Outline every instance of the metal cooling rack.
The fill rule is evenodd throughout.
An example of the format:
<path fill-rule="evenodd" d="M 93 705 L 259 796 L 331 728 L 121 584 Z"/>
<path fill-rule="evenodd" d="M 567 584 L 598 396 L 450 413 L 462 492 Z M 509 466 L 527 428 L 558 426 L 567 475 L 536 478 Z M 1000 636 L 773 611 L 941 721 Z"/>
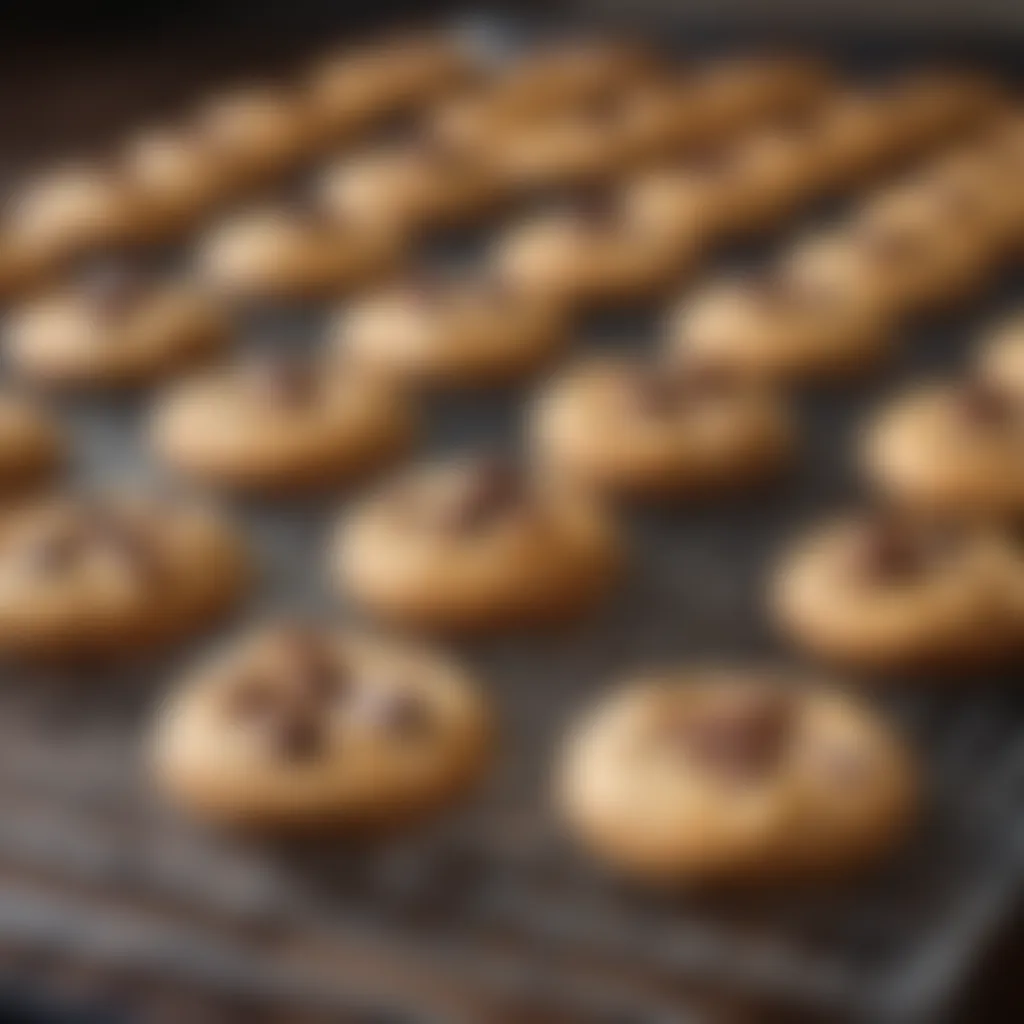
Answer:
<path fill-rule="evenodd" d="M 192 653 L 150 672 L 93 680 L 7 677 L 0 690 L 0 978 L 90 1002 L 133 1021 L 312 1022 L 495 1024 L 508 1020 L 609 1024 L 744 1020 L 747 1008 L 768 1003 L 808 1011 L 831 1021 L 934 1021 L 1017 896 L 1024 871 L 1024 700 L 1004 678 L 934 692 L 889 690 L 882 696 L 920 749 L 934 797 L 913 843 L 879 871 L 843 885 L 809 885 L 765 892 L 651 895 L 603 876 L 566 846 L 543 806 L 548 763 L 567 716 L 623 671 L 703 656 L 780 657 L 760 609 L 760 582 L 772 553 L 795 528 L 857 495 L 845 454 L 854 423 L 900 380 L 963 363 L 979 324 L 1021 295 L 1020 281 L 1008 280 L 974 310 L 911 330 L 892 371 L 860 386 L 802 397 L 806 452 L 793 478 L 761 495 L 670 511 L 632 512 L 628 526 L 635 549 L 630 579 L 599 617 L 567 633 L 478 644 L 461 652 L 477 669 L 497 704 L 503 732 L 498 762 L 480 798 L 430 829 L 367 849 L 332 843 L 282 847 L 228 841 L 198 831 L 162 810 L 148 789 L 137 740 L 167 684 Z M 239 504 L 236 511 L 262 559 L 265 581 L 252 613 L 329 607 L 319 554 L 338 502 Z M 60 410 L 77 446 L 76 472 L 87 481 L 152 475 L 139 443 L 147 398 L 66 401 Z M 425 411 L 425 454 L 514 443 L 523 396 L 503 393 L 445 396 Z M 323 327 L 318 313 L 255 316 L 244 331 L 245 345 L 314 345 Z M 649 347 L 657 333 L 657 317 L 634 314 L 593 320 L 582 329 L 579 347 Z M 724 260 L 758 259 L 760 250 L 723 255 Z M 441 255 L 466 257 L 463 243 Z"/>

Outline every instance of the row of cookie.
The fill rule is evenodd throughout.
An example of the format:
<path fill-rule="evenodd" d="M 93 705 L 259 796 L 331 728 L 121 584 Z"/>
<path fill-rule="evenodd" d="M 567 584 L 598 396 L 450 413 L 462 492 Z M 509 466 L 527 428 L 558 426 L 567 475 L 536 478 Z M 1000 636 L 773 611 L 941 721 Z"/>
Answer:
<path fill-rule="evenodd" d="M 895 185 L 869 197 L 843 223 L 784 252 L 764 275 L 715 281 L 686 298 L 672 318 L 669 345 L 680 358 L 694 358 L 781 380 L 840 378 L 876 366 L 887 354 L 898 325 L 908 318 L 947 307 L 976 293 L 1000 266 L 1019 255 L 1024 235 L 1024 209 L 1017 184 L 1024 154 L 1022 123 L 1018 115 L 950 153 L 944 154 Z"/>
<path fill-rule="evenodd" d="M 323 61 L 299 87 L 255 87 L 212 100 L 181 126 L 144 130 L 105 160 L 67 164 L 7 196 L 0 240 L 0 295 L 14 294 L 38 282 L 73 257 L 110 246 L 159 241 L 175 235 L 256 186 L 280 178 L 285 171 L 406 111 L 430 108 L 446 93 L 466 93 L 466 103 L 484 92 L 482 64 L 455 41 L 438 35 L 395 38 Z M 388 147 L 355 164 L 341 188 L 347 199 L 377 207 L 382 185 L 389 205 L 406 206 L 413 217 L 421 206 L 450 200 L 452 211 L 466 200 L 437 185 L 436 174 L 461 177 L 460 191 L 473 183 L 477 199 L 495 198 L 497 187 L 468 143 L 452 153 L 466 119 L 463 106 L 450 112 L 444 104 L 417 132 L 428 140 L 423 160 L 392 159 Z M 524 132 L 533 118 L 547 111 L 565 112 L 599 87 L 605 90 L 656 66 L 654 59 L 631 47 L 591 43 L 524 60 L 485 89 L 489 100 L 514 109 L 517 129 Z M 802 76 L 779 61 L 763 66 L 742 63 L 727 74 L 714 76 L 707 103 L 764 92 L 769 104 L 755 98 L 730 104 L 740 113 L 794 97 L 797 83 L 810 87 L 810 72 Z M 685 113 L 689 101 L 679 97 L 675 113 Z M 340 187 L 330 183 L 329 195 Z"/>
<path fill-rule="evenodd" d="M 180 125 L 142 130 L 103 160 L 71 162 L 37 178 L 5 197 L 0 235 L 0 297 L 31 286 L 82 253 L 122 245 L 159 241 L 174 235 L 231 198 L 271 180 L 305 160 L 404 111 L 418 109 L 475 76 L 471 60 L 452 41 L 438 36 L 409 36 L 390 39 L 329 58 L 314 68 L 306 81 L 294 86 L 254 86 L 211 99 Z"/>
<path fill-rule="evenodd" d="M 700 156 L 687 149 L 617 184 L 568 196 L 502 232 L 489 259 L 503 279 L 576 306 L 643 299 L 664 289 L 722 237 L 765 228 L 821 194 L 850 186 L 985 120 L 1001 107 L 998 99 L 975 81 L 941 77 L 907 81 L 895 99 L 857 91 L 824 93 L 811 105 L 791 106 L 800 93 L 767 90 L 755 118 L 737 124 Z M 212 230 L 198 249 L 204 273 L 226 293 L 239 297 L 302 299 L 332 296 L 387 273 L 408 251 L 409 235 L 425 227 L 454 223 L 492 211 L 519 186 L 512 186 L 498 146 L 468 157 L 428 137 L 402 141 L 349 157 L 326 170 L 319 185 L 286 200 L 241 212 Z M 587 129 L 614 149 L 616 136 L 609 128 L 610 115 L 603 107 L 599 119 Z M 767 70 L 755 63 L 734 68 L 735 79 Z M 572 150 L 573 139 L 560 132 L 556 142 Z M 605 178 L 623 165 L 608 158 Z M 615 93 L 615 104 L 628 104 L 630 93 Z M 545 173 L 558 178 L 549 156 Z M 917 118 L 912 131 L 905 122 Z"/>
<path fill-rule="evenodd" d="M 554 790 L 566 822 L 600 860 L 618 870 L 648 880 L 746 879 L 848 869 L 889 849 L 906 833 L 918 801 L 917 771 L 902 742 L 873 710 L 830 686 L 793 684 L 764 670 L 690 668 L 643 677 L 608 695 L 573 726 L 558 758 Z M 478 687 L 460 667 L 434 653 L 365 635 L 308 624 L 275 624 L 262 627 L 186 678 L 163 709 L 151 739 L 158 786 L 181 808 L 217 825 L 271 831 L 395 825 L 437 810 L 482 777 L 495 743 L 491 716 Z"/>

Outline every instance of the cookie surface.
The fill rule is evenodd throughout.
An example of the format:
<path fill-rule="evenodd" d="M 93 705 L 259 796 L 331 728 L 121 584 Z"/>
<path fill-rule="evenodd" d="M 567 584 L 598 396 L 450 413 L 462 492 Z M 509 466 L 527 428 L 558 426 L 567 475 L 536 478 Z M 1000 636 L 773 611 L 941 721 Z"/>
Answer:
<path fill-rule="evenodd" d="M 116 261 L 99 261 L 88 265 L 67 285 L 29 300 L 12 311 L 8 327 L 8 356 L 15 373 L 41 385 L 72 388 L 98 388 L 142 385 L 207 361 L 225 348 L 230 335 L 220 308 L 194 284 L 184 280 L 162 280 L 136 266 Z"/>
<path fill-rule="evenodd" d="M 993 386 L 1024 398 L 1024 313 L 1017 313 L 996 326 L 984 341 L 977 360 L 977 375 L 984 380 L 990 381 Z"/>
<path fill-rule="evenodd" d="M 905 834 L 916 804 L 916 773 L 904 745 L 872 710 L 841 691 L 818 685 L 790 685 L 758 669 L 693 668 L 652 676 L 614 691 L 583 717 L 571 733 L 561 760 L 556 785 L 558 802 L 570 826 L 593 855 L 616 870 L 646 882 L 743 881 L 847 870 L 888 850 Z"/>
<path fill-rule="evenodd" d="M 186 680 L 164 710 L 153 735 L 153 758 L 159 786 L 184 810 L 217 823 L 266 829 L 319 829 L 389 823 L 425 813 L 452 799 L 480 775 L 488 755 L 489 716 L 474 684 L 459 667 L 428 651 L 354 633 L 302 624 L 275 624 L 259 628 Z"/>
<path fill-rule="evenodd" d="M 410 444 L 413 428 L 411 411 L 395 390 L 374 377 L 328 363 L 279 354 L 257 356 L 181 383 L 157 405 L 151 427 L 152 444 L 165 461 L 187 475 L 217 486 L 246 490 L 275 491 L 334 485 L 355 478 L 395 458 Z"/>
<path fill-rule="evenodd" d="M 670 330 L 671 346 L 680 356 L 727 366 L 737 371 L 783 381 L 841 377 L 862 373 L 876 366 L 887 354 L 891 343 L 888 321 L 875 304 L 845 290 L 807 281 L 781 268 L 758 275 L 714 281 L 685 298 L 672 316 Z"/>
<path fill-rule="evenodd" d="M 862 460 L 872 481 L 892 500 L 918 508 L 951 515 L 1011 517 L 1024 511 L 1024 395 L 991 380 L 967 379 L 958 383 L 919 385 L 884 408 L 868 426 L 862 445 Z"/>
<path fill-rule="evenodd" d="M 755 484 L 781 471 L 793 447 L 793 426 L 782 397 L 761 383 L 714 367 L 654 365 L 624 359 L 594 358 L 568 370 L 542 393 L 534 409 L 531 432 L 541 465 L 614 495 L 676 496 Z"/>
<path fill-rule="evenodd" d="M 250 575 L 247 556 L 239 539 L 220 517 L 207 508 L 191 503 L 172 503 L 148 496 L 123 493 L 92 498 L 72 497 L 48 499 L 7 514 L 0 525 L 0 651 L 8 655 L 49 661 L 134 657 L 191 633 L 212 622 L 239 599 Z"/>
<path fill-rule="evenodd" d="M 37 485 L 54 471 L 63 459 L 65 446 L 57 424 L 40 404 L 26 396 L 9 390 L 0 391 L 0 493 L 7 495 L 19 493 Z"/>
<path fill-rule="evenodd" d="M 394 479 L 341 520 L 330 555 L 336 583 L 343 592 L 376 615 L 408 626 L 447 631 L 484 630 L 546 623 L 578 614 L 605 596 L 616 575 L 620 558 L 618 541 L 602 508 L 577 490 L 530 478 L 514 467 L 495 459 L 465 459 L 408 472 Z"/>
<path fill-rule="evenodd" d="M 1020 634 L 1008 602 L 1004 581 L 1016 557 L 1006 538 L 994 531 L 936 524 L 889 512 L 845 516 L 818 528 L 784 554 L 777 567 L 770 590 L 771 612 L 785 633 L 803 649 L 826 660 L 875 671 L 961 672 L 1003 659 Z"/>
<path fill-rule="evenodd" d="M 424 270 L 347 302 L 332 331 L 339 358 L 400 381 L 455 386 L 472 386 L 503 383 L 535 371 L 552 359 L 570 340 L 566 306 L 545 295 L 489 273 L 452 277 L 440 276 Z"/>

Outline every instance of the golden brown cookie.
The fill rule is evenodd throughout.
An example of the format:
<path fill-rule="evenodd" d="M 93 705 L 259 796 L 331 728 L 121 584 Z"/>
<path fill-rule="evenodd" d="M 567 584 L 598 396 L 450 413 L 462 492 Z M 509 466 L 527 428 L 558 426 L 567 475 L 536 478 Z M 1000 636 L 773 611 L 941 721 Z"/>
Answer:
<path fill-rule="evenodd" d="M 142 385 L 210 360 L 224 350 L 230 338 L 227 323 L 219 307 L 192 282 L 182 279 L 161 278 L 137 264 L 114 260 L 99 260 L 85 265 L 67 284 L 27 301 L 12 311 L 8 325 L 8 357 L 15 374 L 45 386 L 74 388 L 111 388 Z"/>
<path fill-rule="evenodd" d="M 990 382 L 996 387 L 1024 398 L 1024 313 L 1014 313 L 993 328 L 984 341 L 977 358 L 977 375 Z"/>
<path fill-rule="evenodd" d="M 576 724 L 563 751 L 556 780 L 557 801 L 572 830 L 595 857 L 616 870 L 644 882 L 679 883 L 702 881 L 754 882 L 765 879 L 847 871 L 892 849 L 906 834 L 917 804 L 917 773 L 906 747 L 885 721 L 857 698 L 830 686 L 786 680 L 757 668 L 697 667 L 648 675 L 607 695 Z"/>
<path fill-rule="evenodd" d="M 4 390 L 0 395 L 0 493 L 7 497 L 35 487 L 53 473 L 63 459 L 65 446 L 63 438 L 55 421 L 39 403 L 28 396 L 11 390 Z"/>
<path fill-rule="evenodd" d="M 939 673 L 968 670 L 1004 657 L 1019 626 L 1008 606 L 1003 580 L 1014 555 L 1005 538 L 994 532 L 915 519 L 891 511 L 844 516 L 815 530 L 786 553 L 776 571 L 771 592 L 772 611 L 783 629 L 800 647 L 825 660 L 879 671 L 924 670 Z"/>
<path fill-rule="evenodd" d="M 461 631 L 543 624 L 578 614 L 604 597 L 614 580 L 620 559 L 618 541 L 603 510 L 587 496 L 554 480 L 531 478 L 504 462 L 492 459 L 465 459 L 404 473 L 356 508 L 340 524 L 332 546 L 331 559 L 337 586 L 364 608 L 384 618 L 414 628 Z"/>
<path fill-rule="evenodd" d="M 43 662 L 136 657 L 191 634 L 213 622 L 239 600 L 250 574 L 247 556 L 237 536 L 221 518 L 204 506 L 140 494 L 116 493 L 95 497 L 67 496 L 20 507 L 0 520 L 0 653 Z"/>
<path fill-rule="evenodd" d="M 789 461 L 795 437 L 789 411 L 780 395 L 760 382 L 711 365 L 676 366 L 645 363 L 621 358 L 597 357 L 569 369 L 542 392 L 533 411 L 531 433 L 539 463 L 553 473 L 612 494 L 669 497 L 741 488 L 776 475 Z"/>
<path fill-rule="evenodd" d="M 396 393 L 377 378 L 358 371 L 292 355 L 266 353 L 185 381 L 175 388 L 156 406 L 151 432 L 152 442 L 162 459 L 185 474 L 216 486 L 242 490 L 290 492 L 299 489 L 324 487 L 352 480 L 392 460 L 410 445 L 413 419 L 409 409 Z"/>
<path fill-rule="evenodd" d="M 537 371 L 563 349 L 570 339 L 566 307 L 548 296 L 491 273 L 446 276 L 423 270 L 349 301 L 339 314 L 332 334 L 340 359 L 400 381 L 447 386 L 483 386 L 507 382 Z"/>
<path fill-rule="evenodd" d="M 489 714 L 473 682 L 460 667 L 427 650 L 351 632 L 299 623 L 277 623 L 257 629 L 187 677 L 162 712 L 152 735 L 152 757 L 158 785 L 181 809 L 214 823 L 263 830 L 329 830 L 339 827 L 391 824 L 434 811 L 467 789 L 482 774 L 489 752 Z"/>

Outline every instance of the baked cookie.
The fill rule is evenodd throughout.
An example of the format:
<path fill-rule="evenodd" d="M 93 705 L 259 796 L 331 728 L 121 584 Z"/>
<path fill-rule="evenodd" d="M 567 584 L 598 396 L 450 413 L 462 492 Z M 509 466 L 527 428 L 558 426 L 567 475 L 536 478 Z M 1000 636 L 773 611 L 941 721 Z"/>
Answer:
<path fill-rule="evenodd" d="M 692 77 L 693 87 L 708 118 L 718 126 L 719 131 L 734 131 L 766 116 L 804 107 L 819 101 L 829 88 L 831 75 L 821 63 L 804 57 L 777 55 L 763 55 L 719 59 L 694 70 Z"/>
<path fill-rule="evenodd" d="M 1003 321 L 991 332 L 982 347 L 977 359 L 977 375 L 998 389 L 1015 395 L 1024 400 L 1024 313 L 1017 313 Z"/>
<path fill-rule="evenodd" d="M 8 363 L 18 375 L 46 386 L 77 388 L 112 388 L 145 384 L 209 360 L 224 350 L 230 339 L 228 324 L 217 305 L 191 282 L 181 279 L 162 279 L 139 264 L 112 259 L 89 262 L 64 286 L 28 301 L 11 312 L 7 329 Z"/>
<path fill-rule="evenodd" d="M 772 610 L 781 627 L 798 645 L 820 658 L 872 670 L 925 670 L 941 672 L 969 669 L 1006 655 L 1010 616 L 1001 582 L 1012 554 L 1003 537 L 981 530 L 916 519 L 890 511 L 845 516 L 816 530 L 785 555 L 778 568 L 772 588 Z"/>
<path fill-rule="evenodd" d="M 992 379 L 969 379 L 960 383 L 922 385 L 898 398 L 869 424 L 863 444 L 863 460 L 868 473 L 877 486 L 894 501 L 914 507 L 954 515 L 1012 516 L 1024 513 L 1024 394 L 1001 386 Z"/>
<path fill-rule="evenodd" d="M 64 443 L 57 425 L 42 406 L 27 396 L 8 390 L 0 391 L 0 494 L 7 496 L 20 493 L 37 485 L 54 471 L 62 460 L 64 452 Z"/>
<path fill-rule="evenodd" d="M 342 220 L 314 199 L 301 196 L 285 202 L 262 205 L 231 216 L 211 230 L 202 241 L 197 256 L 201 273 L 216 291 L 235 301 L 259 300 L 289 302 L 334 297 L 393 268 L 402 253 L 399 237 L 388 231 Z"/>
<path fill-rule="evenodd" d="M 903 742 L 869 706 L 836 688 L 818 684 L 791 685 L 766 670 L 704 667 L 643 677 L 606 696 L 574 726 L 563 753 L 556 778 L 556 798 L 571 828 L 594 856 L 614 869 L 644 882 L 677 883 L 700 881 L 744 882 L 849 870 L 890 850 L 906 833 L 917 805 L 917 771 Z"/>
<path fill-rule="evenodd" d="M 455 41 L 440 35 L 406 34 L 375 42 L 326 56 L 317 62 L 309 74 L 306 87 L 307 103 L 333 143 L 345 141 L 383 119 L 427 104 L 475 79 L 480 70 L 469 53 Z"/>
<path fill-rule="evenodd" d="M 391 460 L 408 447 L 412 433 L 411 413 L 403 401 L 377 378 L 293 355 L 266 353 L 182 382 L 163 398 L 155 410 L 151 433 L 153 446 L 167 463 L 189 476 L 219 486 L 245 490 L 290 492 L 297 488 L 327 486 L 350 480 Z"/>
<path fill-rule="evenodd" d="M 338 586 L 361 605 L 384 618 L 410 627 L 456 631 L 538 624 L 575 615 L 604 597 L 615 576 L 619 560 L 618 542 L 603 511 L 591 499 L 558 481 L 529 478 L 504 462 L 491 459 L 468 459 L 412 471 L 397 478 L 343 519 L 335 536 L 331 557 Z"/>
<path fill-rule="evenodd" d="M 217 824 L 259 829 L 310 830 L 390 824 L 435 811 L 468 788 L 486 767 L 490 735 L 489 715 L 474 682 L 459 667 L 429 651 L 350 632 L 298 623 L 278 623 L 258 629 L 188 678 L 163 709 L 151 739 L 157 783 L 173 801 L 187 811 Z"/>
<path fill-rule="evenodd" d="M 497 273 L 516 287 L 570 306 L 606 306 L 647 300 L 663 292 L 696 257 L 694 237 L 665 229 L 634 216 L 621 196 L 617 193 L 578 197 L 557 204 L 511 227 L 498 242 L 493 258 Z"/>
<path fill-rule="evenodd" d="M 454 150 L 428 136 L 420 136 L 345 157 L 323 173 L 318 192 L 326 209 L 343 222 L 364 225 L 372 230 L 405 236 L 436 228 L 457 226 L 492 210 L 503 196 L 497 175 L 485 162 Z"/>
<path fill-rule="evenodd" d="M 139 494 L 118 493 L 92 497 L 63 496 L 17 509 L 0 520 L 0 653 L 33 660 L 57 661 L 134 656 L 192 633 L 211 623 L 238 601 L 249 578 L 248 558 L 237 537 L 224 521 L 204 506 Z"/>
<path fill-rule="evenodd" d="M 338 315 L 333 332 L 336 348 L 344 363 L 353 363 L 401 381 L 448 386 L 476 386 L 502 383 L 534 373 L 569 343 L 569 319 L 564 305 L 543 294 L 486 271 L 468 276 L 444 275 L 423 270 L 350 301 Z"/>
<path fill-rule="evenodd" d="M 21 259 L 32 258 L 51 264 L 62 263 L 99 249 L 109 249 L 148 240 L 154 227 L 154 209 L 137 185 L 130 181 L 116 161 L 68 163 L 24 184 L 8 200 L 4 229 L 6 237 Z"/>
<path fill-rule="evenodd" d="M 540 464 L 554 473 L 612 494 L 665 497 L 742 487 L 777 474 L 790 459 L 795 437 L 789 411 L 781 397 L 762 383 L 710 365 L 660 365 L 600 356 L 570 369 L 541 393 L 533 414 L 532 435 Z"/>
<path fill-rule="evenodd" d="M 887 356 L 891 341 L 888 322 L 876 305 L 846 290 L 804 280 L 781 269 L 712 282 L 683 301 L 672 316 L 670 326 L 671 349 L 682 356 L 733 368 L 737 371 L 781 380 L 838 378 L 872 369 Z"/>
<path fill-rule="evenodd" d="M 255 85 L 238 89 L 209 100 L 196 113 L 187 127 L 194 140 L 207 152 L 213 155 L 222 172 L 240 187 L 262 184 L 288 170 L 313 153 L 325 143 L 325 129 L 316 111 L 308 109 L 301 94 L 263 85 Z"/>

